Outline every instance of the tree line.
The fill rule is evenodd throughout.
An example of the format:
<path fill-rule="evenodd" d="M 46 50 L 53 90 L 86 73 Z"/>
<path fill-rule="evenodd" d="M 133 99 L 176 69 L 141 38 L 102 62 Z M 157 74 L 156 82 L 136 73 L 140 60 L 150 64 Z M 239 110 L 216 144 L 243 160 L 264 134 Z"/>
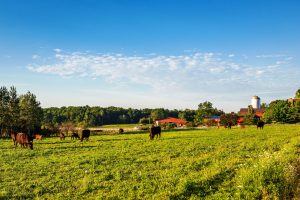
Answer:
<path fill-rule="evenodd" d="M 76 106 L 41 108 L 40 103 L 30 91 L 25 94 L 18 95 L 15 87 L 6 88 L 4 86 L 0 88 L 0 120 L 1 136 L 5 135 L 12 131 L 23 131 L 31 134 L 36 131 L 40 131 L 41 128 L 47 130 L 53 130 L 62 127 L 69 127 L 73 126 L 80 127 L 94 127 L 109 124 L 128 124 L 141 123 L 148 124 L 152 123 L 156 120 L 163 119 L 169 117 L 181 118 L 189 122 L 189 126 L 195 126 L 200 124 L 215 125 L 213 120 L 209 121 L 203 120 L 208 116 L 221 116 L 221 124 L 225 124 L 231 120 L 235 126 L 239 117 L 237 113 L 229 113 L 225 114 L 222 110 L 215 108 L 211 102 L 207 101 L 199 104 L 197 109 L 187 109 L 183 110 L 158 108 L 152 109 L 147 108 L 141 109 L 113 107 L 113 106 L 104 108 L 99 106 L 89 107 L 91 106 Z M 264 105 L 266 110 L 263 119 L 269 123 L 273 122 L 292 123 L 300 122 L 300 103 L 292 105 L 286 100 L 277 100 L 272 102 L 268 105 Z M 248 113 L 245 117 L 245 123 L 250 124 L 255 124 L 257 120 L 254 110 L 249 105 Z M 300 88 L 296 93 L 295 97 L 300 99 Z"/>
<path fill-rule="evenodd" d="M 0 87 L 0 132 L 1 136 L 7 136 L 11 131 L 15 132 L 19 131 L 26 132 L 30 134 L 35 130 L 40 129 L 43 117 L 43 111 L 40 105 L 40 102 L 38 102 L 35 95 L 30 92 L 25 93 L 27 94 L 18 95 L 15 87 L 11 87 L 8 89 L 5 87 Z"/>

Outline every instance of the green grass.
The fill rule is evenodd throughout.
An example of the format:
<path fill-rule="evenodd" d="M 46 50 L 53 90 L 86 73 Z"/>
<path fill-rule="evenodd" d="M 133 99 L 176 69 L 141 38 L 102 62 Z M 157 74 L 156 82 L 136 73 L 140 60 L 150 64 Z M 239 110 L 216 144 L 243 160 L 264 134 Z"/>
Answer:
<path fill-rule="evenodd" d="M 72 141 L 68 138 L 61 143 L 58 138 L 47 138 L 42 141 L 34 141 L 34 150 L 14 148 L 11 140 L 0 140 L 0 199 L 261 199 L 265 198 L 274 199 L 290 199 L 293 195 L 298 172 L 297 166 L 298 162 L 300 142 L 300 125 L 275 125 L 273 126 L 266 126 L 264 130 L 257 130 L 253 126 L 245 129 L 216 129 L 163 132 L 160 140 L 149 141 L 148 134 L 131 134 L 91 136 L 90 141 L 86 142 Z"/>
<path fill-rule="evenodd" d="M 137 126 L 139 126 L 139 124 L 113 124 L 109 125 L 104 125 L 99 127 L 97 127 L 101 129 L 102 128 L 133 128 Z"/>

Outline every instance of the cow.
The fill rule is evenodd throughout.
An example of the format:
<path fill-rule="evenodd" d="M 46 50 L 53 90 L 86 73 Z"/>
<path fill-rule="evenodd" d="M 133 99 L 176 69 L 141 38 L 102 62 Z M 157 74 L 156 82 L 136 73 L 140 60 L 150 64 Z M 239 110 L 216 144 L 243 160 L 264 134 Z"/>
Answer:
<path fill-rule="evenodd" d="M 82 129 L 81 139 L 80 137 L 81 143 L 85 137 L 87 141 L 88 140 L 90 135 L 90 130 L 88 129 L 84 129 L 83 131 Z"/>
<path fill-rule="evenodd" d="M 60 133 L 59 136 L 61 141 L 64 140 L 65 140 L 65 136 L 64 133 Z"/>
<path fill-rule="evenodd" d="M 16 144 L 16 137 L 17 133 L 16 132 L 12 132 L 11 131 L 10 136 L 14 143 L 15 146 Z"/>
<path fill-rule="evenodd" d="M 227 124 L 227 125 L 230 130 L 233 124 L 230 120 Z"/>
<path fill-rule="evenodd" d="M 74 139 L 80 139 L 80 138 L 78 133 L 72 133 L 71 137 L 72 141 Z"/>
<path fill-rule="evenodd" d="M 124 133 L 124 129 L 120 128 L 118 132 L 120 133 L 118 134 Z"/>
<path fill-rule="evenodd" d="M 161 135 L 161 127 L 159 126 L 155 127 L 151 127 L 150 130 L 150 140 L 153 140 L 156 134 L 156 140 L 159 136 L 160 139 Z"/>
<path fill-rule="evenodd" d="M 34 139 L 38 140 L 42 140 L 43 136 L 40 134 L 35 134 L 34 137 Z"/>
<path fill-rule="evenodd" d="M 28 135 L 24 133 L 17 133 L 16 137 L 16 141 L 15 146 L 17 147 L 18 144 L 22 145 L 20 146 L 23 147 L 29 147 L 32 151 L 33 147 L 33 137 L 31 137 Z"/>
<path fill-rule="evenodd" d="M 257 122 L 257 130 L 258 128 L 263 129 L 265 122 L 260 120 L 260 121 Z"/>

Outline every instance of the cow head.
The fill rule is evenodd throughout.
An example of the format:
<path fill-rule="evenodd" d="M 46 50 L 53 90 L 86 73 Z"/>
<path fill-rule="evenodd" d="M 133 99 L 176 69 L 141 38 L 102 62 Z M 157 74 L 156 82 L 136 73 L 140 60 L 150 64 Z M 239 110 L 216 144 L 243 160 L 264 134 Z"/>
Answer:
<path fill-rule="evenodd" d="M 30 142 L 28 144 L 31 150 L 33 150 L 33 144 L 34 143 Z"/>

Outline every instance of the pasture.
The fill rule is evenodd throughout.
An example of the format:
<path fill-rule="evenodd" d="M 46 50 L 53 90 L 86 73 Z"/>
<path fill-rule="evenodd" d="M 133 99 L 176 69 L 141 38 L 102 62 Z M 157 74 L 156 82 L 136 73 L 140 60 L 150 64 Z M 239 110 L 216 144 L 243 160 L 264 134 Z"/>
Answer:
<path fill-rule="evenodd" d="M 72 141 L 68 136 L 64 141 L 60 141 L 58 137 L 48 138 L 34 142 L 34 150 L 18 148 L 14 149 L 12 140 L 0 140 L 0 199 L 264 199 L 291 199 L 298 184 L 300 136 L 300 125 L 268 125 L 262 130 L 256 130 L 256 126 L 243 129 L 234 128 L 230 130 L 224 129 L 186 130 L 162 132 L 162 139 L 150 141 L 148 133 L 135 134 L 105 135 L 91 136 L 89 141 L 81 143 L 77 140 Z"/>

